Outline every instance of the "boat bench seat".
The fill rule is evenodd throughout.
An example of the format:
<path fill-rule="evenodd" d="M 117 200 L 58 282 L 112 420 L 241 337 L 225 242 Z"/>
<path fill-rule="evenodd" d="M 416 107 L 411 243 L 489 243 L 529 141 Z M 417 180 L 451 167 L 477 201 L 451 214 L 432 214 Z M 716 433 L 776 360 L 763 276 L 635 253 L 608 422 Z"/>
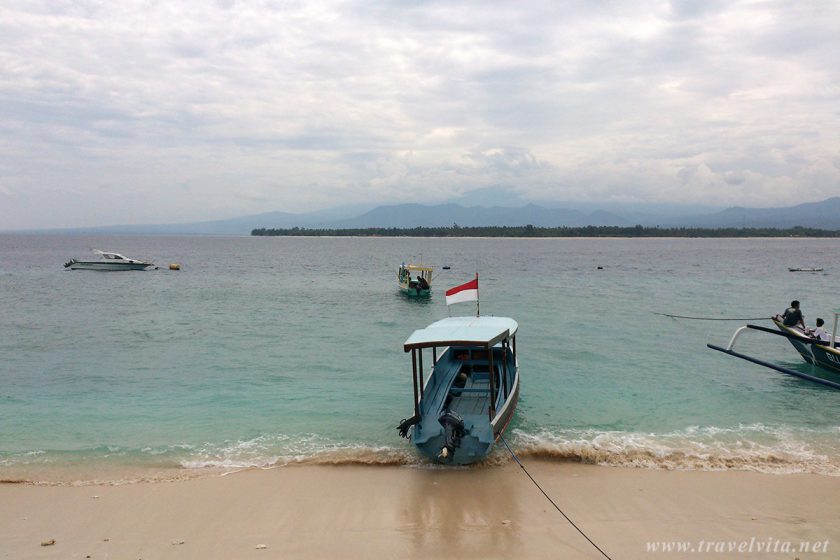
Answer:
<path fill-rule="evenodd" d="M 454 392 L 465 393 L 489 393 L 489 388 L 462 388 L 450 387 L 450 393 L 456 393 Z"/>

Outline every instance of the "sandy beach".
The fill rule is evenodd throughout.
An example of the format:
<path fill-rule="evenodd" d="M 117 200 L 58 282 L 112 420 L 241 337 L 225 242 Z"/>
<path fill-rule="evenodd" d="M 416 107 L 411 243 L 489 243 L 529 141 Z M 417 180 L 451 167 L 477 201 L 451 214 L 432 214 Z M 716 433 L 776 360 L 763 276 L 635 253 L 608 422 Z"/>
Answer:
<path fill-rule="evenodd" d="M 25 484 L 0 484 L 0 558 L 371 558 L 549 558 L 590 559 L 603 558 L 544 497 L 515 463 L 475 469 L 447 469 L 369 466 L 295 466 L 175 482 L 130 484 L 119 486 L 36 486 Z M 559 505 L 611 558 L 836 558 L 840 550 L 840 478 L 812 475 L 778 475 L 743 472 L 693 472 L 619 468 L 530 460 L 525 467 Z"/>

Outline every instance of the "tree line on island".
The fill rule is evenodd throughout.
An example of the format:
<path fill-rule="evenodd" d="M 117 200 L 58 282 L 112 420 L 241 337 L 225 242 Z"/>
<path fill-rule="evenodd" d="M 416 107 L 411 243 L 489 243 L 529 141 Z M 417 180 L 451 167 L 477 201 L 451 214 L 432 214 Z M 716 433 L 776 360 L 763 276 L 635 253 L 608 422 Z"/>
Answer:
<path fill-rule="evenodd" d="M 674 237 L 699 238 L 778 237 L 840 237 L 840 231 L 828 230 L 798 226 L 786 229 L 768 228 L 717 228 L 659 227 L 629 226 L 539 227 L 531 225 L 519 226 L 496 226 L 462 227 L 455 224 L 447 227 L 381 228 L 340 228 L 336 229 L 322 228 L 257 228 L 252 230 L 251 236 L 302 236 L 317 237 L 321 236 L 342 237 L 500 237 L 523 238 L 556 237 Z"/>

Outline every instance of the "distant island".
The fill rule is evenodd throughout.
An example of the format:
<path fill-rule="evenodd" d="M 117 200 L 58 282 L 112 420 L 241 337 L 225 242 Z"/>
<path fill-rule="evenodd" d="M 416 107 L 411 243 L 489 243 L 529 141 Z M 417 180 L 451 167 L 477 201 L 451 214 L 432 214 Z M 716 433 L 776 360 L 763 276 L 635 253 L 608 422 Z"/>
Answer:
<path fill-rule="evenodd" d="M 634 226 L 537 227 L 532 225 L 512 226 L 462 227 L 456 224 L 448 227 L 378 228 L 341 228 L 337 229 L 292 227 L 276 229 L 268 228 L 252 229 L 251 236 L 366 237 L 484 237 L 517 238 L 580 237 L 630 237 L 735 238 L 758 237 L 774 238 L 789 237 L 802 237 L 829 238 L 840 237 L 840 231 L 803 227 L 799 226 L 784 229 L 770 228 L 699 228 L 679 227 L 669 228 Z"/>

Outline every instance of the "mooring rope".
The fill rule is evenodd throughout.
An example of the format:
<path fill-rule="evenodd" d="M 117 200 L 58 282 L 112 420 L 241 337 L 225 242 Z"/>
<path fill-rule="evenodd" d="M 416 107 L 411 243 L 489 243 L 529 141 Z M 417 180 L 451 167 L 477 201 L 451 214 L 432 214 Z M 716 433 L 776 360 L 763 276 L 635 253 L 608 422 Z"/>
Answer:
<path fill-rule="evenodd" d="M 546 498 L 565 519 L 596 549 L 608 560 L 612 560 L 609 556 L 578 527 L 561 509 L 543 489 L 528 471 L 508 444 L 503 435 L 500 433 L 500 438 L 511 455 L 516 462 L 522 469 L 528 477 Z"/>
<path fill-rule="evenodd" d="M 770 319 L 767 317 L 739 318 L 725 318 L 703 317 L 684 316 L 654 312 L 652 312 L 656 315 L 668 317 L 673 318 L 685 319 L 698 320 L 721 321 L 743 321 L 766 320 Z"/>

